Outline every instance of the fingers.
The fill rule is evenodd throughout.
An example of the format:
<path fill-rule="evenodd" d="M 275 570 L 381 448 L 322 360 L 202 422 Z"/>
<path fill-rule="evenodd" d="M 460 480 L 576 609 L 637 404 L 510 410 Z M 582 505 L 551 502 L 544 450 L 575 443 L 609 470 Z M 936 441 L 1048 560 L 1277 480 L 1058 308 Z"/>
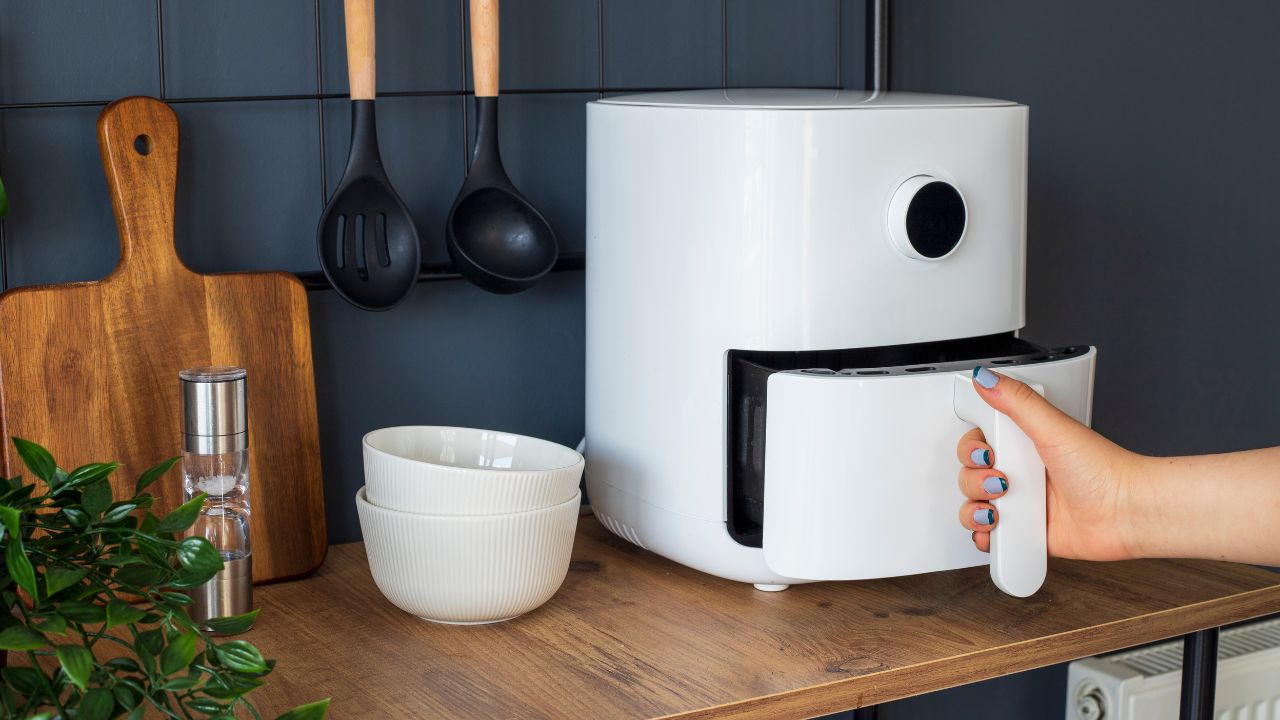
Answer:
<path fill-rule="evenodd" d="M 988 534 L 998 523 L 998 511 L 990 503 L 978 501 L 976 502 L 968 502 L 961 506 L 959 517 L 961 524 L 966 528 L 978 534 Z"/>
<path fill-rule="evenodd" d="M 1061 442 L 1064 436 L 1084 428 L 1076 420 L 1060 410 L 1029 386 L 1009 376 L 996 373 L 982 366 L 977 366 L 973 372 L 973 383 L 980 397 L 992 407 L 1010 417 L 1039 448 Z"/>
<path fill-rule="evenodd" d="M 974 531 L 971 535 L 972 542 L 979 551 L 984 552 L 990 552 L 990 533 L 983 533 Z"/>
<path fill-rule="evenodd" d="M 1008 479 L 1003 473 L 997 470 L 984 468 L 962 468 L 958 476 L 959 485 L 963 494 L 971 500 L 982 501 L 998 498 L 1006 493 L 1008 489 Z"/>
<path fill-rule="evenodd" d="M 986 443 L 983 434 L 980 429 L 974 428 L 962 436 L 957 446 L 957 456 L 962 465 L 969 468 L 982 468 L 991 467 L 994 460 L 994 454 L 990 445 Z"/>

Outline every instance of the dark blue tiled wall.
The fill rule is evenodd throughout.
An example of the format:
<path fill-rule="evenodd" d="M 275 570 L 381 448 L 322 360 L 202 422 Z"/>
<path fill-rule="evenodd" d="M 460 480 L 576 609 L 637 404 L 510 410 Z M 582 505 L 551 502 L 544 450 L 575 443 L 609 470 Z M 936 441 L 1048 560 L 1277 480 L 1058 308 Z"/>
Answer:
<path fill-rule="evenodd" d="M 0 23 L 0 168 L 14 209 L 1 226 L 4 286 L 92 279 L 108 275 L 120 256 L 96 144 L 95 117 L 104 102 L 129 94 L 150 94 L 173 101 L 182 126 L 175 246 L 180 257 L 195 271 L 316 270 L 314 223 L 345 167 L 350 124 L 341 0 L 227 0 L 215 3 L 168 0 L 116 0 L 108 5 L 61 0 L 0 0 L 0 12 L 24 21 Z M 566 254 L 585 248 L 585 101 L 629 89 L 765 85 L 830 87 L 861 82 L 862 0 L 523 0 L 502 5 L 500 130 L 504 159 L 512 177 L 555 227 Z M 582 433 L 583 353 L 583 276 L 567 272 L 513 298 L 489 295 L 459 281 L 419 286 L 406 304 L 383 314 L 356 312 L 325 290 L 310 294 L 331 541 L 342 542 L 359 537 L 351 496 L 362 481 L 359 438 L 366 430 L 397 423 L 448 423 L 504 428 L 576 444 Z M 389 173 L 422 230 L 426 260 L 444 261 L 443 223 L 464 173 L 474 123 L 470 100 L 466 0 L 381 0 L 378 4 L 379 139 Z"/>

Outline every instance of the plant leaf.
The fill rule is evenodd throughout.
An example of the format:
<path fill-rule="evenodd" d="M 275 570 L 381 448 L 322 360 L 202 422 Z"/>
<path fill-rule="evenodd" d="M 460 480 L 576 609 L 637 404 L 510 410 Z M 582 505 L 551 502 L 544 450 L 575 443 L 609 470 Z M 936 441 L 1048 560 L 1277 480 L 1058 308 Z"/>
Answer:
<path fill-rule="evenodd" d="M 42 633 L 62 634 L 65 633 L 67 625 L 65 619 L 59 615 L 50 615 L 32 623 L 30 627 Z"/>
<path fill-rule="evenodd" d="M 98 479 L 84 488 L 81 503 L 84 509 L 90 516 L 95 517 L 101 514 L 111 505 L 113 498 L 110 483 L 104 479 Z"/>
<path fill-rule="evenodd" d="M 222 664 L 230 669 L 246 673 L 259 673 L 267 670 L 267 665 L 263 657 L 256 647 L 246 641 L 237 640 L 228 642 L 215 646 L 215 653 Z"/>
<path fill-rule="evenodd" d="M 20 532 L 20 512 L 16 509 L 7 505 L 0 505 L 0 539 L 2 539 L 6 530 L 11 537 L 21 537 Z"/>
<path fill-rule="evenodd" d="M 173 692 L 179 692 L 193 688 L 199 681 L 199 676 L 191 676 L 189 675 L 175 678 L 167 682 L 162 686 L 165 690 Z"/>
<path fill-rule="evenodd" d="M 144 590 L 163 580 L 167 574 L 164 569 L 142 564 L 133 564 L 116 571 L 114 578 L 117 583 Z"/>
<path fill-rule="evenodd" d="M 135 494 L 139 493 L 170 470 L 181 457 L 172 457 L 144 471 L 139 477 L 136 482 L 135 489 Z"/>
<path fill-rule="evenodd" d="M 135 645 L 139 650 L 139 655 L 142 656 L 144 650 L 146 655 L 153 656 L 157 655 L 162 651 L 164 644 L 164 636 L 159 628 L 141 632 L 135 641 Z"/>
<path fill-rule="evenodd" d="M 130 553 L 119 553 L 114 555 L 99 558 L 97 562 L 99 565 L 118 568 L 127 566 L 140 564 L 146 562 L 143 558 L 136 554 Z"/>
<path fill-rule="evenodd" d="M 145 612 L 123 601 L 112 599 L 106 607 L 106 628 L 109 629 L 121 625 L 137 622 L 145 616 Z"/>
<path fill-rule="evenodd" d="M 46 566 L 45 576 L 46 595 L 51 596 L 61 591 L 76 584 L 88 574 L 88 570 L 84 568 L 70 567 L 63 565 Z"/>
<path fill-rule="evenodd" d="M 38 649 L 49 644 L 44 636 L 23 625 L 14 625 L 0 632 L 0 650 L 15 650 L 22 651 Z"/>
<path fill-rule="evenodd" d="M 58 604 L 56 610 L 59 615 L 73 622 L 84 624 L 94 624 L 104 622 L 106 618 L 105 612 L 103 607 L 89 603 L 81 602 L 63 602 Z"/>
<path fill-rule="evenodd" d="M 331 700 L 327 698 L 326 699 L 298 706 L 278 716 L 276 720 L 319 720 L 326 717 L 328 708 Z"/>
<path fill-rule="evenodd" d="M 203 624 L 211 631 L 226 635 L 234 635 L 247 631 L 253 625 L 259 612 L 258 608 L 247 613 L 234 616 L 213 618 L 206 620 Z"/>
<path fill-rule="evenodd" d="M 159 594 L 163 602 L 182 606 L 186 606 L 192 604 L 192 598 L 188 595 L 184 593 L 168 591 L 161 591 Z"/>
<path fill-rule="evenodd" d="M 185 538 L 179 543 L 176 553 L 180 565 L 185 569 L 197 575 L 207 574 L 211 576 L 224 568 L 221 556 L 207 539 L 193 536 Z"/>
<path fill-rule="evenodd" d="M 115 702 L 112 692 L 104 688 L 92 688 L 85 693 L 80 703 L 76 716 L 77 720 L 106 720 L 111 716 Z"/>
<path fill-rule="evenodd" d="M 86 690 L 89 677 L 93 669 L 94 661 L 92 653 L 85 647 L 81 645 L 60 644 L 56 646 L 56 654 L 64 672 L 72 683 L 82 691 Z"/>
<path fill-rule="evenodd" d="M 124 709 L 132 709 L 137 705 L 139 698 L 132 689 L 122 685 L 118 685 L 112 689 L 113 695 L 117 704 Z"/>
<path fill-rule="evenodd" d="M 119 468 L 119 463 L 91 463 L 75 469 L 68 474 L 66 483 L 71 486 L 85 485 L 99 479 L 105 478 Z"/>
<path fill-rule="evenodd" d="M 238 674 L 226 674 L 217 676 L 202 688 L 203 692 L 211 697 L 222 699 L 230 699 L 242 696 L 266 683 L 262 679 Z"/>
<path fill-rule="evenodd" d="M 112 507 L 103 516 L 103 523 L 109 524 L 121 521 L 130 515 L 138 507 L 137 503 L 129 502 L 123 502 Z"/>
<path fill-rule="evenodd" d="M 184 531 L 190 527 L 196 520 L 207 496 L 201 492 L 166 515 L 158 524 L 157 531 L 163 533 L 176 533 Z"/>
<path fill-rule="evenodd" d="M 26 467 L 37 477 L 52 485 L 56 469 L 56 464 L 49 452 L 40 445 L 20 438 L 14 437 L 12 441 Z"/>
<path fill-rule="evenodd" d="M 110 668 L 122 670 L 126 672 L 138 673 L 142 671 L 137 662 L 130 658 L 124 657 L 118 657 L 107 661 L 106 664 Z"/>
<path fill-rule="evenodd" d="M 160 669 L 162 675 L 168 676 L 188 667 L 195 657 L 197 635 L 193 633 L 185 633 L 171 640 L 160 656 Z"/>
<path fill-rule="evenodd" d="M 5 684 L 29 698 L 43 694 L 43 685 L 40 680 L 42 673 L 32 667 L 11 667 L 3 669 L 2 674 Z"/>
<path fill-rule="evenodd" d="M 72 507 L 63 507 L 62 512 L 73 527 L 82 528 L 87 526 L 89 522 L 89 516 L 84 510 Z"/>
<path fill-rule="evenodd" d="M 187 707 L 200 713 L 209 714 L 220 713 L 226 709 L 224 706 L 213 700 L 205 698 L 198 698 L 186 702 Z"/>
<path fill-rule="evenodd" d="M 5 557 L 9 573 L 13 580 L 33 598 L 38 596 L 34 571 L 32 565 L 27 557 L 20 536 L 12 536 L 5 550 Z"/>

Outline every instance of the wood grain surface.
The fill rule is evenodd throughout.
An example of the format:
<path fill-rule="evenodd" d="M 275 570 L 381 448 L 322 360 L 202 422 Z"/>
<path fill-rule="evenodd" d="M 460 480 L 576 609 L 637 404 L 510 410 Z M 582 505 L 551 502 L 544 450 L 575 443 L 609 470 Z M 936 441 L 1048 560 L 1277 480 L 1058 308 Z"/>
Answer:
<path fill-rule="evenodd" d="M 214 364 L 239 365 L 247 369 L 254 576 L 258 582 L 304 575 L 321 564 L 327 545 L 307 299 L 304 287 L 292 275 L 277 272 L 200 275 L 182 265 L 174 249 L 174 203 L 178 155 L 178 123 L 172 109 L 157 100 L 137 97 L 116 101 L 103 110 L 97 130 L 121 240 L 121 260 L 115 271 L 102 281 L 13 289 L 0 295 L 0 437 L 4 437 L 3 469 L 8 477 L 25 471 L 7 438 L 15 435 L 46 445 L 65 469 L 93 461 L 120 461 L 123 467 L 112 480 L 117 499 L 132 494 L 134 479 L 145 468 L 181 452 L 180 388 L 177 373 L 185 367 Z M 175 470 L 149 489 L 157 496 L 157 515 L 179 505 L 184 495 L 180 471 Z"/>
<path fill-rule="evenodd" d="M 376 94 L 376 45 L 374 0 L 345 0 L 344 5 L 345 33 L 350 95 L 353 100 L 374 99 Z"/>
<path fill-rule="evenodd" d="M 501 625 L 463 627 L 432 624 L 400 612 L 379 594 L 370 577 L 361 543 L 335 546 L 322 570 L 307 580 L 265 588 L 256 597 L 262 611 L 256 628 L 244 636 L 280 662 L 267 687 L 253 694 L 259 706 L 275 713 L 303 701 L 333 696 L 332 718 L 621 718 L 676 716 L 686 718 L 801 718 L 874 704 L 1130 646 L 1280 611 L 1280 575 L 1249 566 L 1197 561 L 1143 561 L 1108 563 L 1052 561 L 1045 588 L 1029 600 L 1005 596 L 992 585 L 985 567 L 887 580 L 804 585 L 770 594 L 684 568 L 616 538 L 589 516 L 580 520 L 571 569 L 559 593 L 544 607 Z"/>
<path fill-rule="evenodd" d="M 499 39 L 500 35 L 499 0 L 470 0 L 470 36 L 472 51 L 472 69 L 476 97 L 493 97 L 499 95 Z"/>

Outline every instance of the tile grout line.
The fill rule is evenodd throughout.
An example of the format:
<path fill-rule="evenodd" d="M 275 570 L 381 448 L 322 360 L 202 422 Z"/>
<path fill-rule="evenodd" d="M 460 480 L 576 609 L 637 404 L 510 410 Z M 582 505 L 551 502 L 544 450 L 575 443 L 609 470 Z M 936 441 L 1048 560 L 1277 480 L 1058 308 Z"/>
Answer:
<path fill-rule="evenodd" d="M 466 86 L 467 74 L 467 62 L 470 46 L 467 15 L 468 9 L 468 0 L 459 0 L 459 30 L 461 38 L 460 47 L 460 88 L 462 119 L 462 152 L 463 174 L 464 178 L 469 173 L 470 165 L 469 151 L 470 147 L 470 119 L 468 109 Z"/>
<path fill-rule="evenodd" d="M 605 76 L 604 20 L 604 0 L 597 0 L 597 71 L 597 100 L 604 97 Z"/>
<path fill-rule="evenodd" d="M 323 94 L 324 88 L 321 13 L 320 0 L 313 0 L 316 73 L 316 88 L 317 94 L 316 105 L 318 120 L 320 181 L 321 205 L 322 209 L 328 200 L 327 185 L 327 164 L 325 114 Z"/>
<path fill-rule="evenodd" d="M 845 0 L 836 0 L 835 5 L 835 27 L 837 32 L 836 36 L 835 81 L 836 87 L 843 88 L 843 75 L 842 71 L 844 34 L 842 20 L 842 7 Z"/>
<path fill-rule="evenodd" d="M 165 100 L 167 94 L 165 60 L 165 56 L 163 0 L 156 0 L 155 4 L 156 10 L 157 45 L 158 72 L 159 88 L 159 99 Z"/>
<path fill-rule="evenodd" d="M 721 87 L 728 87 L 728 0 L 721 0 Z"/>

